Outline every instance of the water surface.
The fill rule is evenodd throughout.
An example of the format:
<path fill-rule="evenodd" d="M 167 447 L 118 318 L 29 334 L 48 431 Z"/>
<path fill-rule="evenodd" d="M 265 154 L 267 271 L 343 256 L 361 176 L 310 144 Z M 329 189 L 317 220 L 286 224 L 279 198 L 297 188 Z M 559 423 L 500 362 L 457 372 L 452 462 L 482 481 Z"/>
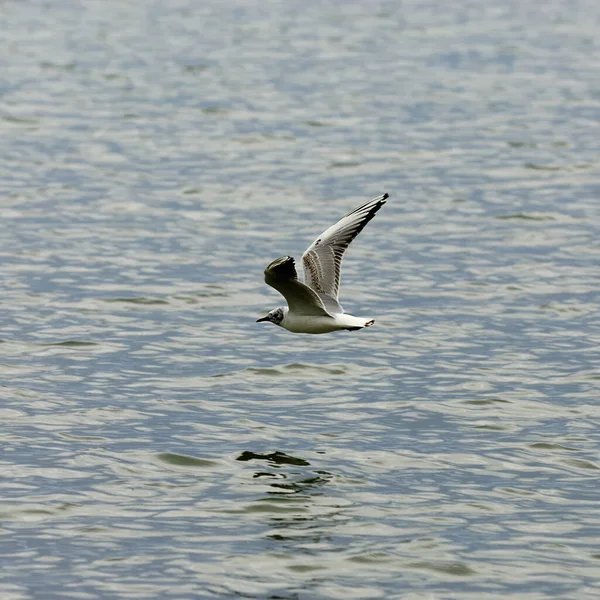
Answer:
<path fill-rule="evenodd" d="M 598 265 L 600 260 L 598 35 L 600 11 L 593 2 L 558 0 L 545 6 L 472 0 L 457 6 L 442 2 L 218 2 L 8 2 L 0 5 L 0 149 L 1 234 L 0 435 L 2 439 L 2 598 L 8 600 L 167 598 L 494 600 L 593 599 L 600 595 L 599 421 L 600 345 Z M 262 269 L 278 255 L 300 255 L 316 235 L 353 207 L 386 191 L 391 199 L 353 245 L 344 264 L 342 304 L 354 314 L 376 318 L 376 326 L 362 332 L 302 337 L 254 320 L 282 302 L 262 281 Z"/>

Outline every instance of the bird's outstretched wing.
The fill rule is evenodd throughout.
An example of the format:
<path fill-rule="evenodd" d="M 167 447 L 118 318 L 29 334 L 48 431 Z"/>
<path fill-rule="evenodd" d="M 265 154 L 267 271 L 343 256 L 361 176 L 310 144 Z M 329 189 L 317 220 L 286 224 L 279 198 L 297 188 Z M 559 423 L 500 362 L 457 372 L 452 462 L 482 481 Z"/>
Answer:
<path fill-rule="evenodd" d="M 322 233 L 304 253 L 302 259 L 306 284 L 315 291 L 323 301 L 326 308 L 333 312 L 344 312 L 338 301 L 342 259 L 348 246 L 385 203 L 388 197 L 387 193 L 364 204 L 346 215 L 335 224 Z"/>
<path fill-rule="evenodd" d="M 323 303 L 315 291 L 303 283 L 298 280 L 294 258 L 287 256 L 275 260 L 264 270 L 265 282 L 284 296 L 287 301 L 290 311 L 299 315 L 320 316 L 332 317 L 326 310 Z"/>

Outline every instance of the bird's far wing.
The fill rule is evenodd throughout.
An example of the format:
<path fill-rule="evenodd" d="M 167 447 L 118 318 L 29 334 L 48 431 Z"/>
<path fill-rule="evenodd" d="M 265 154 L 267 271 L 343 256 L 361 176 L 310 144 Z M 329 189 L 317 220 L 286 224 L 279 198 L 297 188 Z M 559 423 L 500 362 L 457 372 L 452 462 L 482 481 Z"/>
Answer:
<path fill-rule="evenodd" d="M 295 266 L 295 262 L 292 257 L 286 256 L 278 259 L 272 262 L 264 271 L 265 278 L 265 282 L 283 295 L 287 301 L 290 311 L 298 314 L 310 316 L 331 316 L 326 310 L 323 303 L 314 290 L 298 280 Z"/>
<path fill-rule="evenodd" d="M 324 305 L 327 311 L 332 314 L 340 314 L 344 313 L 344 310 L 340 304 L 337 299 L 326 293 L 322 292 L 317 292 L 318 297 L 320 298 Z"/>
<path fill-rule="evenodd" d="M 329 297 L 329 302 L 337 304 L 339 312 L 343 312 L 338 301 L 341 269 L 341 265 L 344 253 L 349 245 L 386 202 L 388 195 L 387 193 L 364 204 L 347 214 L 335 224 L 322 233 L 304 253 L 302 259 L 306 284 L 321 296 L 325 295 Z M 326 301 L 325 306 L 331 310 Z"/>

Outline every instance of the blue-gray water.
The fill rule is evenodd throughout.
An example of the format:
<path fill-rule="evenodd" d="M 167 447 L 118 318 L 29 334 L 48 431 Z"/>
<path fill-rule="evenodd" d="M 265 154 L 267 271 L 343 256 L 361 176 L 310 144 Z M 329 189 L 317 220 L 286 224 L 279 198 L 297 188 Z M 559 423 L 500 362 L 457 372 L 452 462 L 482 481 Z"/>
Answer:
<path fill-rule="evenodd" d="M 3 600 L 217 599 L 590 600 L 600 597 L 600 322 L 598 316 L 600 245 L 600 6 L 591 0 L 426 2 L 326 1 L 253 2 L 10 0 L 0 3 L 0 214 L 2 299 L 0 311 L 1 560 L 0 593 Z M 385 191 L 391 200 L 352 245 L 344 265 L 341 302 L 354 314 L 376 318 L 376 326 L 361 332 L 302 337 L 254 320 L 282 301 L 262 280 L 262 269 L 278 255 L 299 255 L 320 232 L 353 207 Z"/>

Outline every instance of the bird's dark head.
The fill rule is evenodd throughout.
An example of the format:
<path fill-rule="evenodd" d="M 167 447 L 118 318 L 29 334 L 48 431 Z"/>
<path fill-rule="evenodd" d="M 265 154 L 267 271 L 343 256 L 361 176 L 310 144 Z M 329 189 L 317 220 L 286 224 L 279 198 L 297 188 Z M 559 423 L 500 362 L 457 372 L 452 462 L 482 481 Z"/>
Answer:
<path fill-rule="evenodd" d="M 277 325 L 280 325 L 285 315 L 286 309 L 282 308 L 283 307 L 278 307 L 278 308 L 271 310 L 266 316 L 259 319 L 255 322 L 264 322 L 268 321 L 273 323 Z"/>

